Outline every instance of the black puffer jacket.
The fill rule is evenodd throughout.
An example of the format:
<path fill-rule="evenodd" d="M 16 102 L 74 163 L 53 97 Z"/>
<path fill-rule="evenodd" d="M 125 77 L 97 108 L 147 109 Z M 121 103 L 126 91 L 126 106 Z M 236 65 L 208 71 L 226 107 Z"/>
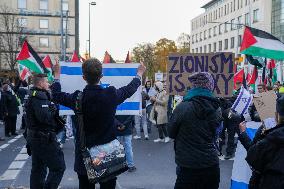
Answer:
<path fill-rule="evenodd" d="M 219 101 L 215 98 L 211 97 L 206 97 L 196 96 L 189 100 L 184 102 L 180 103 L 174 111 L 170 121 L 168 125 L 169 129 L 169 134 L 171 138 L 175 139 L 175 156 L 176 162 L 178 166 L 196 169 L 205 168 L 211 167 L 219 165 L 219 160 L 217 155 L 217 151 L 214 145 L 214 140 L 216 135 L 216 131 L 220 124 L 222 120 L 222 114 L 221 109 L 219 105 Z"/>
<path fill-rule="evenodd" d="M 284 189 L 284 124 L 276 127 L 272 129 L 266 134 L 265 134 L 264 138 L 251 146 L 248 151 L 247 157 L 246 159 L 248 163 L 256 172 L 260 173 L 259 181 L 256 188 L 261 189 Z"/>

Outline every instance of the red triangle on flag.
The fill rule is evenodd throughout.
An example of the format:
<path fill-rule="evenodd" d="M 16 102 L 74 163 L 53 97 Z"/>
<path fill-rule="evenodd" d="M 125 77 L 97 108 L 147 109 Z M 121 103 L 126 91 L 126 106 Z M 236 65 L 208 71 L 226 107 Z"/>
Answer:
<path fill-rule="evenodd" d="M 256 84 L 255 83 L 258 77 L 258 71 L 257 66 L 255 66 L 251 77 L 248 83 L 248 85 Z"/>
<path fill-rule="evenodd" d="M 241 46 L 240 51 L 242 51 L 248 48 L 254 44 L 258 42 L 257 41 L 253 34 L 251 32 L 249 28 L 247 27 L 245 27 L 245 29 L 243 39 Z"/>
<path fill-rule="evenodd" d="M 275 60 L 271 59 L 267 64 L 267 68 L 270 69 L 272 69 L 276 67 Z"/>
<path fill-rule="evenodd" d="M 18 60 L 24 60 L 29 58 L 30 57 L 28 45 L 27 41 L 24 41 L 23 46 L 22 44 L 22 49 L 19 53 L 17 59 Z"/>
<path fill-rule="evenodd" d="M 49 55 L 46 55 L 44 59 L 43 58 L 43 63 L 45 67 L 45 68 L 50 69 L 52 68 L 52 62 Z"/>
<path fill-rule="evenodd" d="M 243 82 L 244 70 L 245 69 L 241 69 L 241 70 L 237 72 L 234 76 L 234 83 L 239 82 L 237 81 L 242 82 Z"/>
<path fill-rule="evenodd" d="M 105 55 L 103 61 L 103 63 L 111 63 L 111 57 L 107 51 L 106 50 Z"/>
<path fill-rule="evenodd" d="M 127 56 L 125 62 L 126 63 L 131 63 L 131 61 L 129 52 L 128 50 Z"/>
<path fill-rule="evenodd" d="M 80 62 L 80 60 L 76 52 L 74 50 L 72 57 L 71 62 Z"/>

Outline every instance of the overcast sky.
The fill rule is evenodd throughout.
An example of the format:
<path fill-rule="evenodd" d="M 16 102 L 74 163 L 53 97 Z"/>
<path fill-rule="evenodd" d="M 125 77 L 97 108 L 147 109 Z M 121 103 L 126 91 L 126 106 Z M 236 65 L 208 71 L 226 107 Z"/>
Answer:
<path fill-rule="evenodd" d="M 184 32 L 190 34 L 190 20 L 204 11 L 200 7 L 210 0 L 94 0 L 98 4 L 95 6 L 91 6 L 91 54 L 96 57 L 102 60 L 106 50 L 111 54 L 114 59 L 124 60 L 128 51 L 130 51 L 136 44 L 144 42 L 155 42 L 161 38 L 165 37 L 172 40 L 176 40 L 180 33 Z M 80 53 L 84 53 L 86 51 L 88 36 L 88 16 L 89 18 L 88 9 L 89 3 L 92 0 L 80 0 Z"/>

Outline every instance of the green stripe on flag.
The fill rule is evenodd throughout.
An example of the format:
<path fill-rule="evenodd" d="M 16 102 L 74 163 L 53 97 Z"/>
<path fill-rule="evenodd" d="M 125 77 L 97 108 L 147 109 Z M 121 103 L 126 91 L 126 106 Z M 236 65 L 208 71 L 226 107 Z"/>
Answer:
<path fill-rule="evenodd" d="M 253 56 L 257 56 L 264 57 L 277 60 L 284 60 L 284 52 L 282 51 L 271 50 L 258 47 L 252 46 L 246 49 L 241 52 L 243 54 L 248 54 Z"/>
<path fill-rule="evenodd" d="M 26 67 L 32 72 L 39 73 L 44 73 L 41 71 L 43 70 L 39 68 L 36 63 L 29 61 L 31 60 L 25 59 L 27 60 L 18 60 L 18 63 Z"/>

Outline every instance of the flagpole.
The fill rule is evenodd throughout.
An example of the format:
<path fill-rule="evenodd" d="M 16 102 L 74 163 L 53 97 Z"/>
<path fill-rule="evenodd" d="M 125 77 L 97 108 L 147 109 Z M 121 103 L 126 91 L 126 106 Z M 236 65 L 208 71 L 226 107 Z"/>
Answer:
<path fill-rule="evenodd" d="M 61 2 L 61 58 L 59 59 L 63 60 L 64 49 L 63 51 L 64 47 L 63 36 L 63 0 L 61 0 L 60 4 Z"/>

